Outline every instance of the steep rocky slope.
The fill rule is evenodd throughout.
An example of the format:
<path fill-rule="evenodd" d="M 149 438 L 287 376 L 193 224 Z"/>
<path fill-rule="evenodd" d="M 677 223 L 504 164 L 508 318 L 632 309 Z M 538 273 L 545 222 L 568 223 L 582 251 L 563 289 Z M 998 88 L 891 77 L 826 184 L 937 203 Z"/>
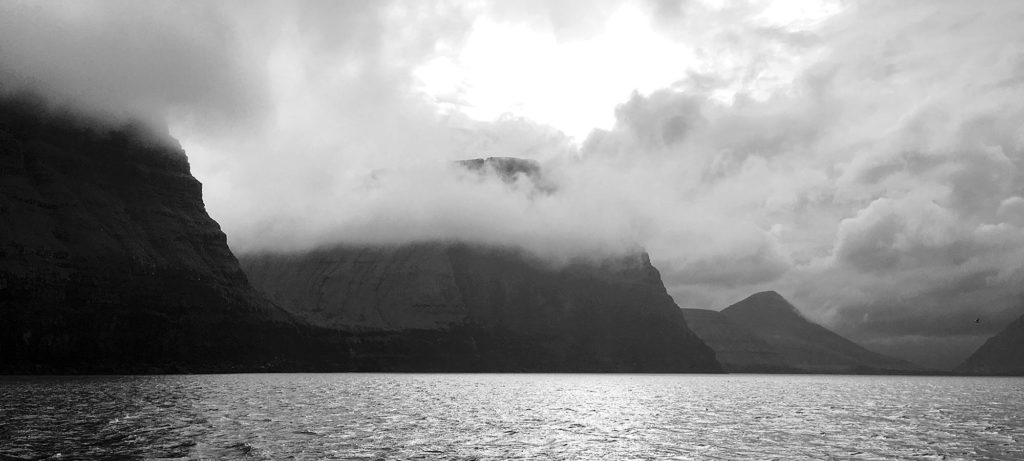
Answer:
<path fill-rule="evenodd" d="M 990 375 L 1005 375 L 1024 376 L 1024 315 L 1009 324 L 1000 332 L 988 340 L 976 351 L 954 370 L 960 373 Z"/>
<path fill-rule="evenodd" d="M 710 350 L 691 334 L 646 258 L 627 259 L 606 267 L 546 268 L 513 252 L 483 252 L 456 245 L 415 245 L 394 249 L 337 249 L 296 256 L 255 258 L 249 269 L 288 310 L 282 309 L 254 290 L 226 244 L 226 237 L 204 209 L 200 183 L 191 176 L 185 154 L 169 139 L 135 126 L 111 128 L 92 120 L 52 111 L 32 98 L 0 98 L 0 372 L 104 372 L 301 370 L 566 371 L 713 371 L 719 369 Z M 508 181 L 537 174 L 536 165 L 502 159 L 490 159 L 463 166 L 484 175 L 492 170 Z"/>
<path fill-rule="evenodd" d="M 602 263 L 580 263 L 558 268 L 512 249 L 487 248 L 460 244 L 431 243 L 389 247 L 337 247 L 293 255 L 267 254 L 241 256 L 241 261 L 253 284 L 291 313 L 318 326 L 400 336 L 415 332 L 422 335 L 443 334 L 450 340 L 467 343 L 473 352 L 466 368 L 544 371 L 718 371 L 712 352 L 691 332 L 645 254 Z"/>
<path fill-rule="evenodd" d="M 821 326 L 808 320 L 787 300 L 773 290 L 755 294 L 723 310 L 717 315 L 704 313 L 696 315 L 690 310 L 686 317 L 694 329 L 716 352 L 725 369 L 731 371 L 782 371 L 831 373 L 903 373 L 928 371 L 913 364 L 872 352 Z"/>
<path fill-rule="evenodd" d="M 295 331 L 289 316 L 255 294 L 227 246 L 224 234 L 204 209 L 200 183 L 191 176 L 184 152 L 138 127 L 103 128 L 84 118 L 50 111 L 40 101 L 19 97 L 0 100 L 0 319 L 0 371 L 132 371 L 182 369 L 229 369 L 264 364 L 297 346 L 282 332 Z"/>

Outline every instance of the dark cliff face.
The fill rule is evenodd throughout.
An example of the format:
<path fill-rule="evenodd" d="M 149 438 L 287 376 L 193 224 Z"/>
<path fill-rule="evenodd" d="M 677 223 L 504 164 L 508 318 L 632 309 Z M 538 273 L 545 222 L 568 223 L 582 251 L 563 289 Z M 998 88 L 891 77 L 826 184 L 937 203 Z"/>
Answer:
<path fill-rule="evenodd" d="M 808 320 L 790 303 L 775 291 L 756 293 L 716 314 L 696 314 L 688 311 L 687 318 L 697 333 L 714 349 L 726 369 L 733 371 L 778 371 L 836 373 L 923 372 L 927 370 L 907 362 L 872 352 L 821 326 Z"/>
<path fill-rule="evenodd" d="M 987 375 L 1003 375 L 1024 376 L 1024 315 L 1011 323 L 997 334 L 988 340 L 976 351 L 954 370 L 961 373 Z"/>
<path fill-rule="evenodd" d="M 663 287 L 658 272 L 643 255 L 602 263 L 584 263 L 556 268 L 509 249 L 485 248 L 467 245 L 433 243 L 388 248 L 372 247 L 340 247 L 296 255 L 250 255 L 240 258 L 254 285 L 294 315 L 320 326 L 352 331 L 375 331 L 400 336 L 412 331 L 424 335 L 441 334 L 469 349 L 460 366 L 466 369 L 520 371 L 643 371 L 652 372 L 719 371 L 711 351 L 689 330 L 681 313 Z"/>
<path fill-rule="evenodd" d="M 428 370 L 439 371 L 713 371 L 719 369 L 710 351 L 690 333 L 646 259 L 619 267 L 546 270 L 509 253 L 484 253 L 449 245 L 415 245 L 403 248 L 328 251 L 299 256 L 253 258 L 250 267 L 268 291 L 288 309 L 279 308 L 254 290 L 227 246 L 224 234 L 204 210 L 200 183 L 192 177 L 183 151 L 137 126 L 112 129 L 90 127 L 90 120 L 49 112 L 33 101 L 2 99 L 0 109 L 0 372 L 79 372 Z M 531 173 L 503 163 L 494 171 L 515 175 Z"/>
<path fill-rule="evenodd" d="M 103 129 L 87 127 L 82 119 L 51 113 L 28 101 L 7 99 L 0 102 L 0 318 L 0 371 L 136 371 L 180 365 L 186 368 L 216 367 L 259 359 L 261 337 L 289 324 L 287 314 L 258 297 L 227 246 L 224 234 L 204 209 L 200 183 L 191 176 L 186 158 L 181 149 L 156 140 L 138 127 Z"/>

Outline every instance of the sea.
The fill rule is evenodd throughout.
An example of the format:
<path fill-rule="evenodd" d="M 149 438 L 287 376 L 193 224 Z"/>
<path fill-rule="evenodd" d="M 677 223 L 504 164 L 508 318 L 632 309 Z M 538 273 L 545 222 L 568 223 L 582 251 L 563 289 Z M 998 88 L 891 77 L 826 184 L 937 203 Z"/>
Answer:
<path fill-rule="evenodd" d="M 0 377 L 0 459 L 350 459 L 357 460 L 432 459 L 467 460 L 544 459 L 624 460 L 629 459 L 1003 459 L 1024 460 L 1024 378 L 797 375 L 497 374 L 339 374 L 275 374 Z"/>

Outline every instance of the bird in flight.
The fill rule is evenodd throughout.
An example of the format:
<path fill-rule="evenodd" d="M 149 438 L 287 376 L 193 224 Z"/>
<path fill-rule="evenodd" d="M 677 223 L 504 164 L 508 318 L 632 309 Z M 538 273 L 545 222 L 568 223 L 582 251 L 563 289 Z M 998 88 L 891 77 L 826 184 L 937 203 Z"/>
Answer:
<path fill-rule="evenodd" d="M 980 324 L 980 318 L 981 317 L 977 318 L 976 319 L 974 322 L 976 324 Z"/>

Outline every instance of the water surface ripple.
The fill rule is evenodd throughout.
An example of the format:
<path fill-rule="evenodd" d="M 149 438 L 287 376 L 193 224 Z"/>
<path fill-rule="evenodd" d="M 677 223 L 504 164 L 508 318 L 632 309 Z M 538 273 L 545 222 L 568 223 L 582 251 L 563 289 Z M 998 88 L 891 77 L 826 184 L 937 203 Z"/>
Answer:
<path fill-rule="evenodd" d="M 735 375 L 379 374 L 269 374 L 255 375 L 115 376 L 99 377 L 0 377 L 0 459 L 459 459 L 841 459 L 1024 459 L 1024 378 Z"/>

